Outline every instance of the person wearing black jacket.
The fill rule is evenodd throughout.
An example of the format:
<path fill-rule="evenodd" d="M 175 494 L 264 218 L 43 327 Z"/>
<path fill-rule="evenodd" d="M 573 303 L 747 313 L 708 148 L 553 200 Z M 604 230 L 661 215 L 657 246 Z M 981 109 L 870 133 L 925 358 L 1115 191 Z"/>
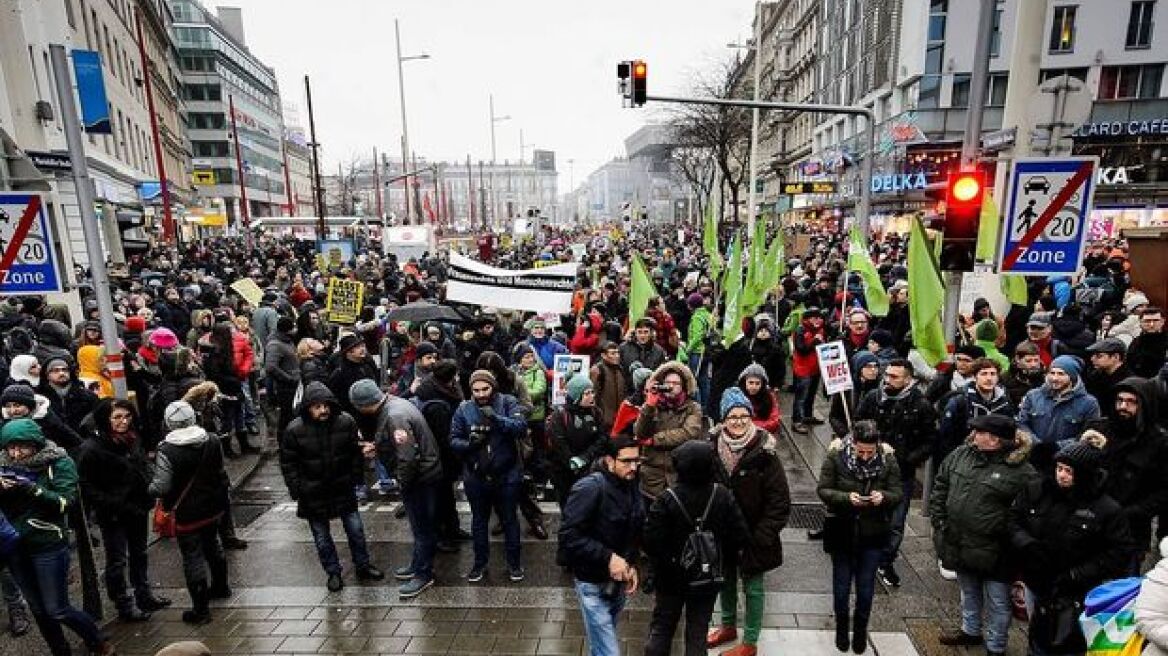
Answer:
<path fill-rule="evenodd" d="M 64 420 L 67 425 L 76 427 L 81 425 L 82 420 L 91 414 L 98 401 L 97 395 L 86 389 L 73 375 L 73 369 L 68 360 L 58 357 L 52 357 L 46 362 L 43 376 L 36 391 L 49 400 L 51 410 Z"/>
<path fill-rule="evenodd" d="M 1133 339 L 1128 350 L 1128 362 L 1134 374 L 1149 379 L 1156 376 L 1165 363 L 1168 350 L 1168 332 L 1166 332 L 1164 311 L 1158 307 L 1147 307 L 1140 315 L 1140 334 Z"/>
<path fill-rule="evenodd" d="M 558 536 L 557 564 L 571 569 L 584 621 L 587 640 L 593 653 L 608 654 L 621 653 L 617 636 L 617 622 L 629 596 L 637 591 L 639 577 L 636 566 L 646 515 L 643 498 L 637 483 L 637 473 L 641 460 L 641 449 L 630 434 L 624 433 L 606 442 L 606 448 L 594 471 L 580 480 L 573 486 L 564 509 Z"/>
<path fill-rule="evenodd" d="M 76 460 L 81 491 L 98 524 L 105 549 L 104 577 L 107 594 L 113 602 L 122 621 L 145 621 L 153 612 L 172 605 L 170 600 L 153 594 L 149 581 L 147 556 L 148 528 L 147 516 L 154 503 L 147 490 L 150 482 L 149 465 L 140 436 L 137 413 L 132 403 L 124 400 L 104 399 L 94 412 L 96 433 L 79 446 Z M 127 589 L 126 579 L 127 565 L 133 596 Z"/>
<path fill-rule="evenodd" d="M 1083 601 L 1090 590 L 1108 580 L 1123 577 L 1135 548 L 1126 517 L 1118 503 L 1102 490 L 1102 453 L 1095 447 L 1081 441 L 1068 444 L 1055 455 L 1055 472 L 1034 480 L 1025 486 L 1015 501 L 1010 513 L 1009 528 L 1011 546 L 1019 556 L 1017 560 L 1029 593 L 1038 612 L 1032 619 L 1029 634 L 1030 654 L 1081 653 L 1087 649 L 1078 622 L 1072 623 L 1078 634 L 1078 648 L 1067 649 L 1065 643 L 1060 650 L 1050 643 L 1049 634 L 1041 629 L 1042 611 L 1058 600 Z"/>
<path fill-rule="evenodd" d="M 328 380 L 328 387 L 338 401 L 340 409 L 354 417 L 356 411 L 349 399 L 349 391 L 354 383 L 363 379 L 370 379 L 376 382 L 380 381 L 379 370 L 372 358 L 368 356 L 364 340 L 354 334 L 346 334 L 340 340 L 339 360 L 335 369 Z"/>
<path fill-rule="evenodd" d="M 1115 386 L 1133 375 L 1125 362 L 1127 349 L 1123 341 L 1117 338 L 1104 338 L 1086 348 L 1090 358 L 1091 368 L 1083 377 L 1084 384 L 1088 393 L 1095 397 L 1098 402 L 1102 414 L 1107 417 L 1113 417 L 1115 413 Z"/>
<path fill-rule="evenodd" d="M 850 433 L 849 417 L 854 421 L 858 403 L 868 391 L 879 388 L 880 380 L 879 361 L 873 353 L 865 349 L 856 353 L 851 360 L 853 379 L 853 388 L 831 396 L 829 423 L 835 436 L 842 437 Z M 845 402 L 847 407 L 845 412 Z"/>
<path fill-rule="evenodd" d="M 334 396 L 323 383 L 313 382 L 306 387 L 300 407 L 300 415 L 289 424 L 279 446 L 280 467 L 291 497 L 297 504 L 297 516 L 308 521 L 319 559 L 328 577 L 327 586 L 332 593 L 343 589 L 342 568 L 329 527 L 330 520 L 339 518 L 347 536 L 358 580 L 379 580 L 384 577 L 371 562 L 362 521 L 357 509 L 356 486 L 364 481 L 364 461 L 354 418 L 341 410 Z"/>
<path fill-rule="evenodd" d="M 562 512 L 570 491 L 575 482 L 590 470 L 596 457 L 602 452 L 605 443 L 600 412 L 596 405 L 595 391 L 589 377 L 581 373 L 571 377 L 566 386 L 566 403 L 556 409 L 545 421 L 550 446 L 549 463 L 551 470 L 551 478 Z"/>
<path fill-rule="evenodd" d="M 903 497 L 894 509 L 888 546 L 879 571 L 882 580 L 891 587 L 899 587 L 900 579 L 894 565 L 903 537 L 910 502 L 916 483 L 915 473 L 918 467 L 928 459 L 932 452 L 936 435 L 936 411 L 914 380 L 912 364 L 903 359 L 895 359 L 886 365 L 882 386 L 867 393 L 859 404 L 855 419 L 875 421 L 884 440 L 894 448 L 901 476 Z"/>
<path fill-rule="evenodd" d="M 453 360 L 442 360 L 434 365 L 430 374 L 419 383 L 410 401 L 420 410 L 438 445 L 444 480 L 437 488 L 436 511 L 437 551 L 448 552 L 456 550 L 455 542 L 469 539 L 471 534 L 461 529 L 456 506 L 454 487 L 460 479 L 461 464 L 450 443 L 450 428 L 454 411 L 463 400 L 460 386 L 458 382 L 458 366 Z"/>
<path fill-rule="evenodd" d="M 644 531 L 644 551 L 652 561 L 657 583 L 654 607 L 645 649 L 646 656 L 664 656 L 670 654 L 674 634 L 684 609 L 686 620 L 684 646 L 686 656 L 706 655 L 706 633 L 720 588 L 715 584 L 699 587 L 693 586 L 680 560 L 689 535 L 697 530 L 712 532 L 723 559 L 738 552 L 749 529 L 732 493 L 714 480 L 717 463 L 715 447 L 710 442 L 690 441 L 673 450 L 671 454 L 678 481 L 655 501 L 650 508 Z"/>

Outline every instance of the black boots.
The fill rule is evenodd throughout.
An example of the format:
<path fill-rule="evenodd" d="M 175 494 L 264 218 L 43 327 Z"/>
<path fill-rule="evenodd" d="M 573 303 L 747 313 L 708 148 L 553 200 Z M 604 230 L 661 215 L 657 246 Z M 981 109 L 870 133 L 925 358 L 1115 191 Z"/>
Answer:
<path fill-rule="evenodd" d="M 123 622 L 144 622 L 150 619 L 150 614 L 137 606 L 134 597 L 129 594 L 124 594 L 114 600 L 119 619 Z"/>
<path fill-rule="evenodd" d="M 226 559 L 207 562 L 211 577 L 211 582 L 208 591 L 209 599 L 228 599 L 232 594 L 228 580 L 228 567 Z"/>
<path fill-rule="evenodd" d="M 849 618 L 847 614 L 836 614 L 835 646 L 839 652 L 847 652 L 850 646 L 849 639 Z"/>
<path fill-rule="evenodd" d="M 854 622 L 854 629 L 852 637 L 851 646 L 854 653 L 858 655 L 864 653 L 866 649 L 868 640 L 867 631 L 867 619 L 861 620 L 857 617 Z"/>
<path fill-rule="evenodd" d="M 168 598 L 156 595 L 150 589 L 147 589 L 135 594 L 138 608 L 145 612 L 150 613 L 158 611 L 168 607 L 172 605 L 172 601 Z"/>
<path fill-rule="evenodd" d="M 187 584 L 188 589 L 192 602 L 192 609 L 182 613 L 182 621 L 187 624 L 198 625 L 204 625 L 212 621 L 209 605 L 209 588 L 206 580 L 202 580 Z"/>

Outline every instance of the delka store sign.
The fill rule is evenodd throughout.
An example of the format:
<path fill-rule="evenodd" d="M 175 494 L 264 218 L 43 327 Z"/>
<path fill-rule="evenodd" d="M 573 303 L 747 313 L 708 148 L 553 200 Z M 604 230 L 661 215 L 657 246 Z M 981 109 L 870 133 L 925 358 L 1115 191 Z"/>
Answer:
<path fill-rule="evenodd" d="M 871 180 L 871 193 L 902 193 L 907 191 L 924 190 L 928 185 L 924 172 L 907 173 L 873 176 Z"/>

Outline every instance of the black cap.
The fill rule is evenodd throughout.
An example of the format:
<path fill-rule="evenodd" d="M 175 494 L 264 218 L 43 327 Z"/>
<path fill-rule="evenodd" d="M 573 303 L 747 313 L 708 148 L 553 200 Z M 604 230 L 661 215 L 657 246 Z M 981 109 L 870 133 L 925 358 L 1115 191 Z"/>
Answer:
<path fill-rule="evenodd" d="M 290 333 L 296 330 L 296 323 L 292 318 L 284 316 L 279 318 L 277 322 L 277 331 L 281 333 Z"/>
<path fill-rule="evenodd" d="M 1127 348 L 1125 344 L 1122 340 L 1115 338 L 1105 338 L 1094 343 L 1085 350 L 1089 353 L 1098 353 L 1126 355 Z"/>
<path fill-rule="evenodd" d="M 364 345 L 364 340 L 359 336 L 352 334 L 347 334 L 340 339 L 339 345 L 341 353 L 346 353 L 350 350 L 360 345 Z"/>
<path fill-rule="evenodd" d="M 415 350 L 415 359 L 419 359 L 426 355 L 439 355 L 439 349 L 432 343 L 428 341 L 422 341 L 417 346 Z"/>
<path fill-rule="evenodd" d="M 1012 443 L 1015 439 L 1017 431 L 1017 425 L 1015 421 L 1012 417 L 995 414 L 990 414 L 972 418 L 969 422 L 969 427 L 974 430 L 987 432 L 994 435 L 999 438 L 1004 442 Z"/>

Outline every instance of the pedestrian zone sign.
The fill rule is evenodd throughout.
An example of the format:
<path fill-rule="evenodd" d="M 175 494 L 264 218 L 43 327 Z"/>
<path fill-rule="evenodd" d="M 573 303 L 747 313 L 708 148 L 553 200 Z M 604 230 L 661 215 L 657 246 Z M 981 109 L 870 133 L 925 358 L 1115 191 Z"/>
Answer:
<path fill-rule="evenodd" d="M 999 272 L 1033 276 L 1074 275 L 1081 265 L 1085 252 L 1085 245 L 1098 165 L 1098 157 L 1071 157 L 1058 159 L 1044 158 L 1021 158 L 1015 161 L 1010 180 L 1004 235 L 999 253 Z"/>
<path fill-rule="evenodd" d="M 839 393 L 853 388 L 852 377 L 846 350 L 842 341 L 837 341 L 816 345 L 819 364 L 823 381 L 828 395 Z"/>
<path fill-rule="evenodd" d="M 47 216 L 45 199 L 42 195 L 22 193 L 0 193 L 0 296 L 39 294 L 62 291 L 62 276 L 54 256 L 54 239 Z"/>

